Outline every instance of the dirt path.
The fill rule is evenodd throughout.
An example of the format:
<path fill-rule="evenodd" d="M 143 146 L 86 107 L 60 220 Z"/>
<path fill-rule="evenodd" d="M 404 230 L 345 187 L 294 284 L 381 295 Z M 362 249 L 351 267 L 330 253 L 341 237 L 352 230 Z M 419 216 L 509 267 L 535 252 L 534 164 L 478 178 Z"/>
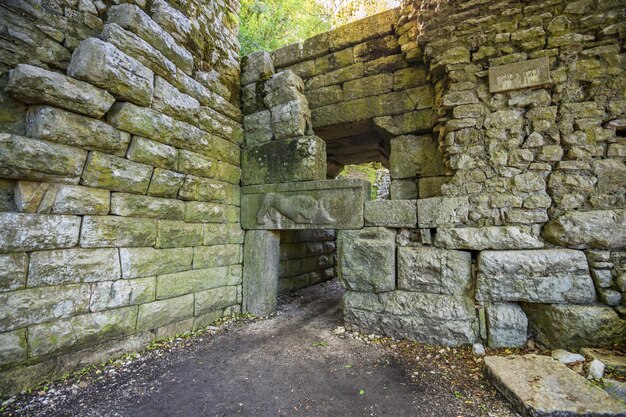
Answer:
<path fill-rule="evenodd" d="M 448 383 L 433 373 L 424 373 L 417 379 L 411 377 L 411 372 L 392 352 L 350 337 L 338 337 L 331 332 L 340 324 L 340 290 L 338 284 L 331 282 L 304 290 L 281 301 L 278 315 L 268 320 L 253 322 L 213 336 L 198 337 L 190 342 L 188 348 L 174 349 L 158 357 L 148 357 L 111 372 L 104 371 L 104 377 L 80 388 L 75 385 L 57 386 L 51 395 L 17 400 L 13 415 L 79 416 L 195 416 L 248 416 L 252 417 L 299 416 L 386 416 L 406 417 L 419 416 L 447 417 L 503 414 L 474 409 L 452 392 Z"/>

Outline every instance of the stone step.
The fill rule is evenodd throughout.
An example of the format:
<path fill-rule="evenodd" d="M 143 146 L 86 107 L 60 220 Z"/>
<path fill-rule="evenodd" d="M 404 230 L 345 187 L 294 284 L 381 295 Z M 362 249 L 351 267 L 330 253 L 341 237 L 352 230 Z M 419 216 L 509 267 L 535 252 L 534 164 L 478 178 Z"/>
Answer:
<path fill-rule="evenodd" d="M 618 373 L 622 375 L 626 375 L 626 355 L 616 353 L 610 350 L 603 349 L 581 348 L 581 354 L 582 354 L 590 359 L 598 359 L 606 366 L 607 370 L 611 370 Z"/>
<path fill-rule="evenodd" d="M 583 377 L 550 357 L 532 355 L 503 357 L 495 356 L 485 358 L 485 375 L 490 381 L 515 407 L 522 415 L 531 417 L 607 416 L 626 416 L 626 404 L 615 399 L 602 389 L 590 383 Z"/>

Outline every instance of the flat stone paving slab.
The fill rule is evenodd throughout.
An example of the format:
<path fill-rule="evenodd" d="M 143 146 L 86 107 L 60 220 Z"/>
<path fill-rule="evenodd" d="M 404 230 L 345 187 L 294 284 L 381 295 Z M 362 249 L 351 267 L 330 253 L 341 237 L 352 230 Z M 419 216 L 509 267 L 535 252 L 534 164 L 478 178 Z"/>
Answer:
<path fill-rule="evenodd" d="M 559 417 L 582 416 L 606 417 L 626 416 L 626 405 L 614 399 L 602 389 L 592 384 L 572 370 L 547 356 L 526 355 L 504 357 L 494 356 L 485 358 L 485 374 L 494 386 L 513 403 L 519 412 L 526 416 L 533 417 Z"/>

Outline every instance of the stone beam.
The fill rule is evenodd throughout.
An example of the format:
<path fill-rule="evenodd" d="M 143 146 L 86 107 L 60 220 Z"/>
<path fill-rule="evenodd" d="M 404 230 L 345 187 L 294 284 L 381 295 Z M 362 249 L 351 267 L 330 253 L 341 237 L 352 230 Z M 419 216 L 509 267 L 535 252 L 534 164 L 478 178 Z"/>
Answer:
<path fill-rule="evenodd" d="M 364 202 L 370 199 L 370 185 L 367 181 L 354 179 L 315 181 L 296 183 L 250 186 L 242 188 L 242 204 L 241 219 L 243 228 L 249 230 L 281 230 L 314 229 L 359 229 L 363 227 L 363 210 Z"/>

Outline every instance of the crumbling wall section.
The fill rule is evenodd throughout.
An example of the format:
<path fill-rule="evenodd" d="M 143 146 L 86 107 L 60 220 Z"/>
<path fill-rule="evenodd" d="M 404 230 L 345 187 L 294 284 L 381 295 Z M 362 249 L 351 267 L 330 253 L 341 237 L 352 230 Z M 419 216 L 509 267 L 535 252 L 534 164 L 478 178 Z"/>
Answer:
<path fill-rule="evenodd" d="M 623 344 L 626 340 L 624 262 L 626 242 L 624 129 L 626 78 L 623 62 L 625 10 L 620 1 L 476 1 L 409 1 L 401 10 L 397 26 L 410 35 L 404 50 L 425 64 L 427 79 L 434 89 L 433 136 L 409 135 L 391 140 L 390 170 L 392 175 L 391 201 L 365 203 L 365 230 L 338 233 L 338 274 L 348 289 L 344 309 L 347 323 L 356 328 L 435 343 L 456 344 L 482 340 L 493 346 L 522 346 L 530 336 L 545 346 L 577 348 L 586 345 Z M 416 219 L 407 200 L 416 199 Z M 423 171 L 440 173 L 425 179 Z M 376 276 L 365 273 L 369 270 L 380 271 Z M 378 256 L 364 258 L 367 251 Z"/>
<path fill-rule="evenodd" d="M 240 146 L 243 140 L 242 117 L 239 108 L 240 93 L 237 32 L 238 0 L 198 1 L 163 0 L 122 2 L 96 1 L 20 0 L 0 3 L 0 28 L 3 40 L 0 50 L 0 309 L 0 393 L 7 394 L 80 367 L 147 346 L 150 341 L 201 327 L 224 315 L 240 311 L 241 299 L 243 233 L 240 226 Z"/>

